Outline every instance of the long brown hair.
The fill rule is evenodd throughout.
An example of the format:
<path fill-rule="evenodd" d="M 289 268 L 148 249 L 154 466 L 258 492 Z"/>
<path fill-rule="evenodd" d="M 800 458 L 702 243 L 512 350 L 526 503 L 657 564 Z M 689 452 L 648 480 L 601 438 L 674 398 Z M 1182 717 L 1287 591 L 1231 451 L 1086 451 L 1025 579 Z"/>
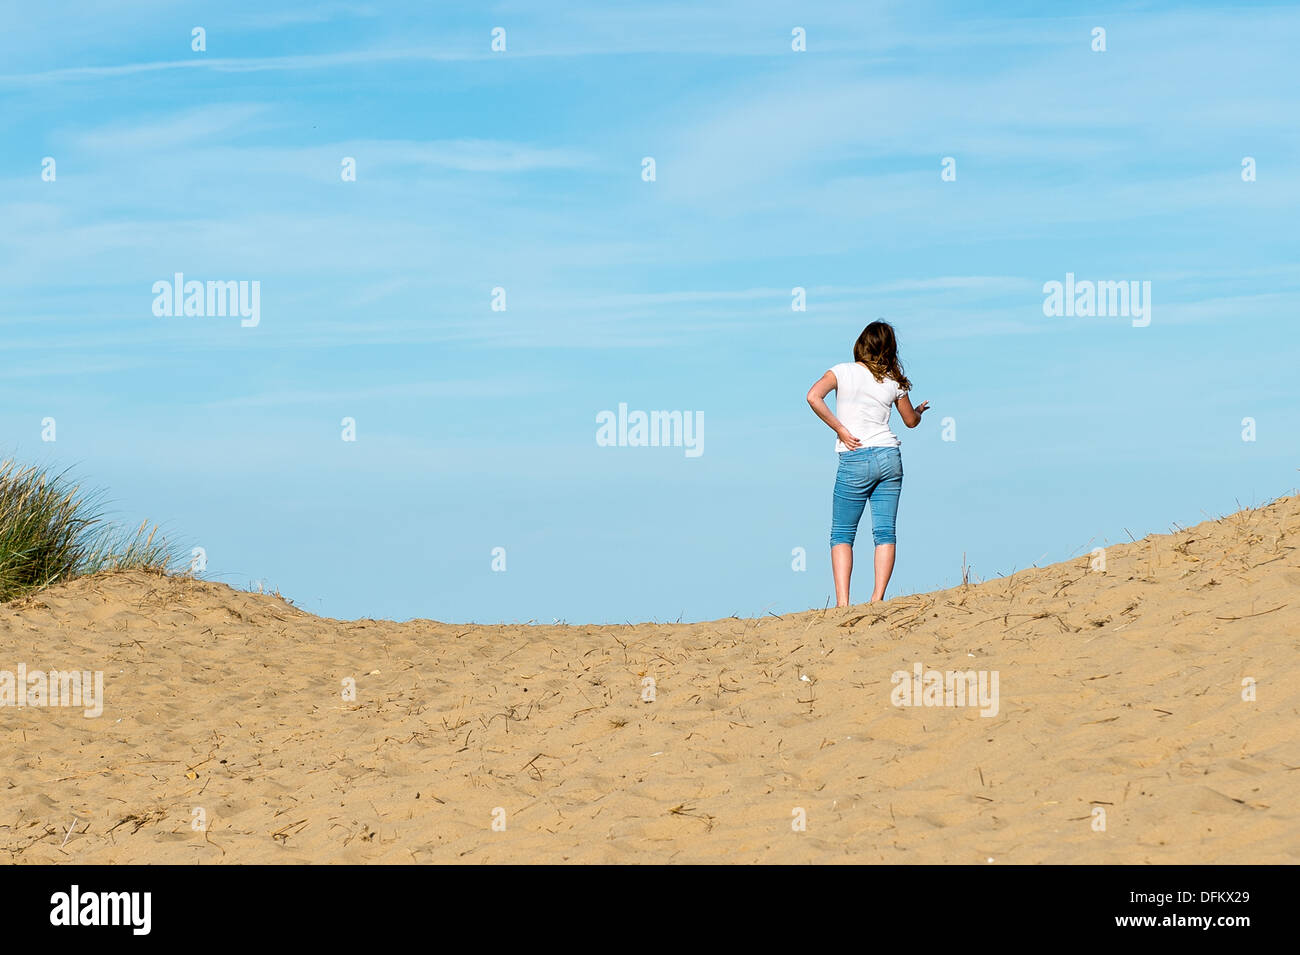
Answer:
<path fill-rule="evenodd" d="M 854 345 L 854 360 L 865 365 L 872 374 L 876 381 L 880 382 L 887 376 L 893 378 L 903 392 L 911 389 L 911 384 L 905 375 L 902 364 L 898 356 L 896 337 L 892 325 L 882 320 L 878 320 L 869 324 L 861 333 Z"/>

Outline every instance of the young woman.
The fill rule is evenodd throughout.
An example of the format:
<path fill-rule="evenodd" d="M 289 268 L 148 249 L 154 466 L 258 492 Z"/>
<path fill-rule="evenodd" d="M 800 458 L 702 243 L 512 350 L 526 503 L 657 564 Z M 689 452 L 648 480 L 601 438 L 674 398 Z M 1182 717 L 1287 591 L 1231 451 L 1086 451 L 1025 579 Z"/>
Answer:
<path fill-rule="evenodd" d="M 836 433 L 839 462 L 833 497 L 831 555 L 837 607 L 848 606 L 853 560 L 853 544 L 864 508 L 870 501 L 874 555 L 875 582 L 871 602 L 882 601 L 895 563 L 896 540 L 895 525 L 903 474 L 899 439 L 889 428 L 891 407 L 896 405 L 902 420 L 909 429 L 918 426 L 929 402 L 913 407 L 907 392 L 911 387 L 898 356 L 894 328 L 884 321 L 874 321 L 864 329 L 853 347 L 854 361 L 835 365 L 812 386 L 806 398 L 815 413 Z M 837 415 L 831 413 L 824 400 L 831 391 L 837 391 Z"/>

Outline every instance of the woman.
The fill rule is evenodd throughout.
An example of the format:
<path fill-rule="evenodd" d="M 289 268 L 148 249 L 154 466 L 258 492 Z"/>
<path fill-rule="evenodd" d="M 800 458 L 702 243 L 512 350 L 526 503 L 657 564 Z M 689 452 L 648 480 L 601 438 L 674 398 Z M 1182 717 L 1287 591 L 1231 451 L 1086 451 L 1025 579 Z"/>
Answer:
<path fill-rule="evenodd" d="M 836 433 L 839 462 L 833 497 L 831 555 L 837 607 L 848 606 L 853 560 L 853 544 L 865 505 L 871 503 L 875 582 L 871 602 L 882 601 L 895 563 L 896 540 L 895 525 L 903 474 L 898 437 L 889 429 L 890 408 L 896 404 L 902 421 L 909 429 L 917 426 L 928 407 L 927 401 L 914 408 L 907 393 L 911 385 L 898 358 L 896 338 L 891 324 L 875 320 L 864 329 L 854 345 L 854 361 L 835 365 L 812 386 L 806 398 L 815 413 Z M 837 416 L 830 411 L 824 399 L 833 390 L 837 391 Z"/>

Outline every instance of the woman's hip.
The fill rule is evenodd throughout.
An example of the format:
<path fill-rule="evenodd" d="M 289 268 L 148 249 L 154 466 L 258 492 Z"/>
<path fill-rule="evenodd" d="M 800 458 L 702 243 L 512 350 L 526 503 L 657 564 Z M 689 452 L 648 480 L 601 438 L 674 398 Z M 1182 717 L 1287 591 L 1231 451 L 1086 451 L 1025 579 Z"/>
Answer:
<path fill-rule="evenodd" d="M 837 471 L 837 481 L 863 482 L 874 483 L 886 480 L 901 480 L 903 474 L 900 447 L 895 446 L 882 446 L 864 447 L 840 453 Z"/>

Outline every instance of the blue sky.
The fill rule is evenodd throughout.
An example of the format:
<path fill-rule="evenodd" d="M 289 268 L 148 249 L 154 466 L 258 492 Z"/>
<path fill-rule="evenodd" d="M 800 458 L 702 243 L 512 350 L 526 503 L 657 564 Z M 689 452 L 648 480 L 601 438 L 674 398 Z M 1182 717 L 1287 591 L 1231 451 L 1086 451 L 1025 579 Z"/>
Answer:
<path fill-rule="evenodd" d="M 1018 4 L 844 3 L 580 3 L 548 4 L 159 3 L 6 5 L 0 40 L 0 329 L 0 420 L 5 454 L 66 467 L 107 492 L 121 521 L 159 520 L 179 543 L 207 550 L 207 576 L 242 587 L 261 580 L 310 610 L 334 616 L 579 622 L 696 619 L 820 608 L 832 592 L 827 549 L 835 438 L 806 408 L 804 392 L 876 317 L 894 322 L 916 398 L 933 404 L 922 428 L 901 432 L 906 473 L 894 594 L 958 582 L 963 555 L 982 579 L 1287 494 L 1297 484 L 1300 161 L 1299 10 L 1280 5 Z M 1080 279 L 1151 282 L 1153 321 L 1141 329 L 1122 317 L 1044 317 L 1044 282 Z M 182 271 L 187 279 L 260 282 L 261 320 L 153 315 L 152 284 Z M 596 415 L 619 407 L 703 412 L 703 450 L 597 446 Z M 791 288 L 807 289 L 807 311 L 791 310 Z M 357 181 L 341 180 L 343 157 L 356 158 Z M 807 571 L 791 570 L 793 548 L 807 549 Z M 343 417 L 356 419 L 357 441 L 341 440 Z M 207 51 L 191 50 L 192 28 L 205 28 Z M 1106 29 L 1106 52 L 1092 51 L 1092 28 Z M 956 159 L 956 181 L 940 179 L 943 157 Z M 806 30 L 807 51 L 791 50 L 793 28 Z M 493 28 L 506 30 L 506 52 L 491 50 Z M 1256 419 L 1256 441 L 1241 440 L 1244 417 Z M 1257 181 L 1241 179 L 1246 156 L 1256 159 Z"/>

